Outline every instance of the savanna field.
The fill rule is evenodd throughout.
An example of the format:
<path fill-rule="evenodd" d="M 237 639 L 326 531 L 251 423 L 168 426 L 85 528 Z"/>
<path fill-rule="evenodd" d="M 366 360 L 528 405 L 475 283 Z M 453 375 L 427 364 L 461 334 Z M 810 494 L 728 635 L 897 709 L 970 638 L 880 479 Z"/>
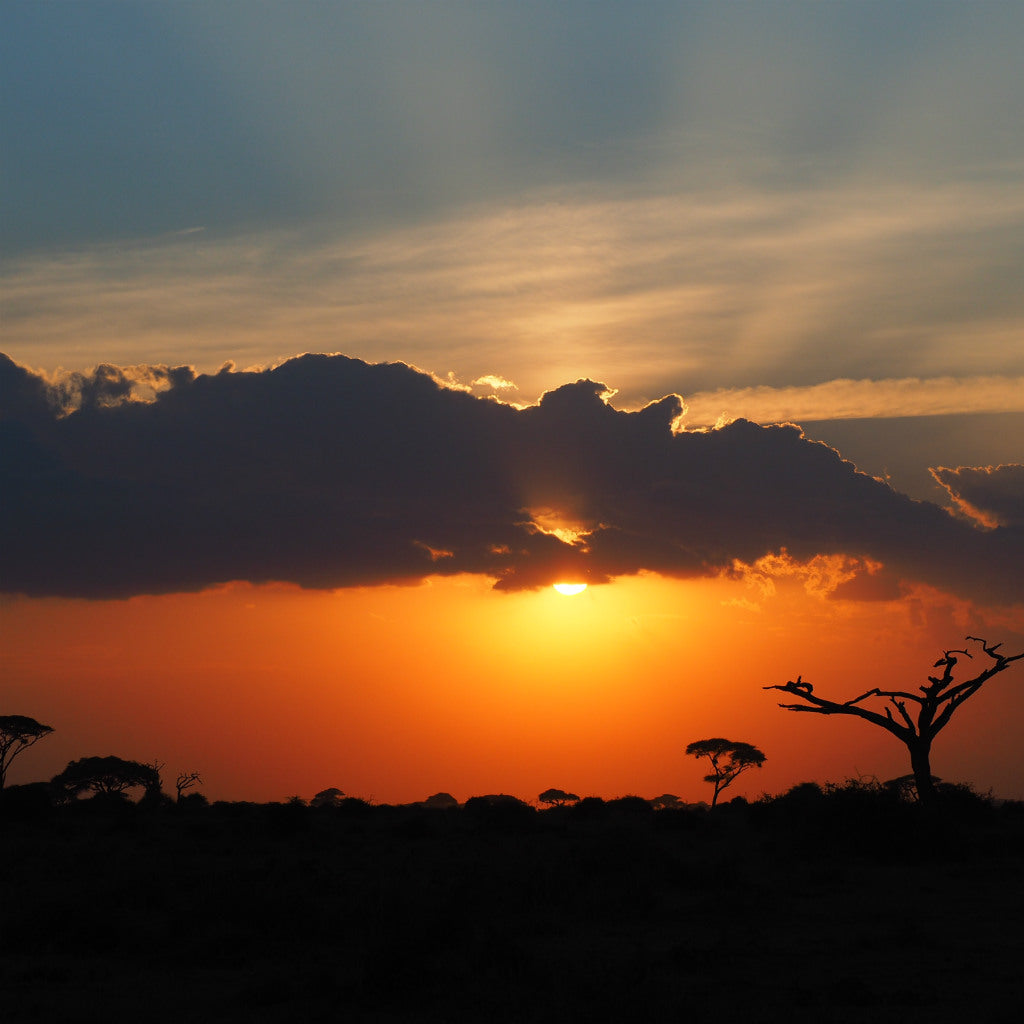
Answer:
<path fill-rule="evenodd" d="M 154 807 L 101 798 L 52 809 L 5 796 L 0 878 L 3 918 L 0 990 L 6 1021 L 415 1021 L 563 1021 L 680 1020 L 712 1015 L 718 1021 L 1014 1021 L 1024 947 L 1017 924 L 1024 909 L 1024 806 L 992 803 L 961 789 L 950 794 L 940 812 L 930 816 L 868 781 L 840 785 L 797 787 L 780 797 L 701 808 L 657 809 L 635 796 L 539 810 L 512 797 L 473 798 L 461 807 L 375 806 L 353 798 L 326 806 L 186 801 Z"/>

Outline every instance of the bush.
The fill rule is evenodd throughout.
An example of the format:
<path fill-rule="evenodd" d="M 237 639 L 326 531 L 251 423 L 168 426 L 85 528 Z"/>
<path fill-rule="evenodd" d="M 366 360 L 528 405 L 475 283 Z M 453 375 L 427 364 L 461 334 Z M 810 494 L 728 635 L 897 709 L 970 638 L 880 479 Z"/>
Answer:
<path fill-rule="evenodd" d="M 939 806 L 944 814 L 948 814 L 961 818 L 977 819 L 990 815 L 994 809 L 994 803 L 991 794 L 979 794 L 968 783 L 940 783 L 937 787 L 939 798 Z"/>
<path fill-rule="evenodd" d="M 646 799 L 633 795 L 628 795 L 610 800 L 606 806 L 617 816 L 635 819 L 649 818 L 653 813 L 653 809 L 650 803 Z"/>
<path fill-rule="evenodd" d="M 54 804 L 52 790 L 48 783 L 39 782 L 23 785 L 10 786 L 0 791 L 0 817 L 7 820 L 30 820 L 48 815 L 53 809 Z"/>
<path fill-rule="evenodd" d="M 602 798 L 594 796 L 586 796 L 571 808 L 573 817 L 590 820 L 600 820 L 606 818 L 608 814 L 608 806 Z"/>
<path fill-rule="evenodd" d="M 535 823 L 537 813 L 533 807 L 513 796 L 502 794 L 492 794 L 483 796 L 471 797 L 464 806 L 464 813 L 468 821 L 479 828 L 501 830 L 513 830 L 517 831 L 532 827 Z"/>
<path fill-rule="evenodd" d="M 444 810 L 453 809 L 458 807 L 458 801 L 450 794 L 446 792 L 439 792 L 429 797 L 423 802 L 423 806 L 430 809 L 439 809 Z"/>
<path fill-rule="evenodd" d="M 355 818 L 365 818 L 372 814 L 374 808 L 372 804 L 365 800 L 355 797 L 345 797 L 337 806 L 338 813 L 346 817 Z"/>
<path fill-rule="evenodd" d="M 820 809 L 825 798 L 825 794 L 821 787 L 815 782 L 803 782 L 794 786 L 785 793 L 775 797 L 765 797 L 761 802 L 790 811 L 805 812 Z"/>

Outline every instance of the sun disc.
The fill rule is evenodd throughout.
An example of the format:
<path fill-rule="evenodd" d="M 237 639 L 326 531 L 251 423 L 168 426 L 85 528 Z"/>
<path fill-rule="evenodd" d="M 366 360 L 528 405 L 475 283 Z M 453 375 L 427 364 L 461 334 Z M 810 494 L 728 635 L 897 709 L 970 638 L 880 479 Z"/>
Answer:
<path fill-rule="evenodd" d="M 555 590 L 561 594 L 568 596 L 576 595 L 587 589 L 587 583 L 557 583 L 553 585 Z"/>

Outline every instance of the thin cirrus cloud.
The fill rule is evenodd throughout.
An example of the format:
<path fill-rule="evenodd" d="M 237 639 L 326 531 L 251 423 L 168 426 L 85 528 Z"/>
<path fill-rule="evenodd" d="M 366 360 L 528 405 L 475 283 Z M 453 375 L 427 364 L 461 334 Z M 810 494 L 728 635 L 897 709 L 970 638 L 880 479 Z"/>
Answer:
<path fill-rule="evenodd" d="M 725 389 L 695 394 L 686 398 L 685 422 L 690 427 L 710 425 L 739 416 L 762 423 L 797 422 L 890 417 L 949 416 L 966 412 L 1024 412 L 1024 377 L 941 377 L 932 379 L 835 380 L 810 386 L 774 388 L 765 386 Z"/>
<path fill-rule="evenodd" d="M 583 379 L 546 393 L 539 404 L 521 409 L 454 389 L 404 364 L 370 364 L 342 356 L 306 355 L 265 371 L 196 375 L 186 368 L 103 368 L 98 379 L 82 377 L 74 400 L 6 357 L 0 364 L 4 464 L 0 508 L 4 536 L 19 538 L 0 555 L 0 587 L 7 592 L 99 598 L 195 590 L 229 580 L 286 581 L 312 588 L 415 582 L 436 574 L 481 573 L 506 590 L 540 587 L 569 577 L 598 583 L 644 571 L 685 578 L 740 572 L 769 556 L 798 562 L 840 556 L 895 581 L 921 582 L 988 604 L 1016 603 L 1024 557 L 1024 535 L 1016 524 L 985 530 L 896 492 L 790 426 L 761 427 L 744 420 L 703 432 L 674 431 L 683 402 L 672 394 L 634 413 L 613 409 L 606 386 Z M 127 401 L 137 382 L 156 394 L 151 401 Z M 74 410 L 59 416 L 55 401 Z"/>
<path fill-rule="evenodd" d="M 565 381 L 587 376 L 616 382 L 621 402 L 637 406 L 682 387 L 690 394 L 740 390 L 757 400 L 746 381 L 768 388 L 812 388 L 833 381 L 929 380 L 926 407 L 942 392 L 941 408 L 954 411 L 1005 410 L 1010 381 L 1023 375 L 1024 296 L 1013 273 L 1024 212 L 1020 188 L 985 182 L 883 190 L 849 187 L 791 199 L 755 192 L 612 198 L 553 195 L 512 208 L 487 206 L 434 222 L 355 235 L 303 229 L 258 232 L 230 237 L 192 230 L 133 245 L 107 245 L 9 260 L 0 281 L 7 352 L 27 365 L 83 368 L 85 353 L 100 352 L 113 363 L 191 363 L 208 372 L 229 357 L 242 366 L 275 364 L 298 350 L 353 351 L 370 360 L 398 359 L 470 381 L 501 369 L 528 402 Z M 910 398 L 906 414 L 931 411 Z M 872 415 L 850 406 L 844 415 Z"/>

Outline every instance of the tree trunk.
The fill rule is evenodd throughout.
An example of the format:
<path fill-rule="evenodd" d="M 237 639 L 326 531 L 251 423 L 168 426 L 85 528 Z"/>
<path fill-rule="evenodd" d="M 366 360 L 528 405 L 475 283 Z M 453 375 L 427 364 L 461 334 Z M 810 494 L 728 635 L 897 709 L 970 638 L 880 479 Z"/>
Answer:
<path fill-rule="evenodd" d="M 930 743 L 919 743 L 908 744 L 911 756 L 911 761 L 918 797 L 922 805 L 927 807 L 934 805 L 937 798 L 937 793 L 932 780 L 930 764 Z"/>

